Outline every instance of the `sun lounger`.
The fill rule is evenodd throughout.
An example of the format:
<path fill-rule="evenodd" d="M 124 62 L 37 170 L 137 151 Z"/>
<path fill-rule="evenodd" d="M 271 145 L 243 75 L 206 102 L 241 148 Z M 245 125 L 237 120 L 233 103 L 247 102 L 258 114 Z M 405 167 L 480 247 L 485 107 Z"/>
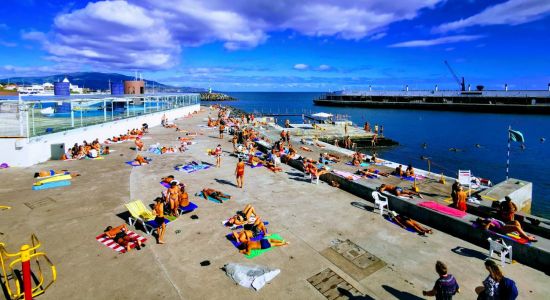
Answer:
<path fill-rule="evenodd" d="M 129 217 L 128 221 L 131 226 L 135 226 L 138 221 L 142 224 L 147 234 L 151 234 L 159 225 L 154 221 L 155 217 L 151 210 L 146 207 L 141 200 L 136 200 L 125 205 L 129 212 L 131 216 Z M 165 222 L 167 225 L 170 221 L 166 215 L 165 218 Z"/>

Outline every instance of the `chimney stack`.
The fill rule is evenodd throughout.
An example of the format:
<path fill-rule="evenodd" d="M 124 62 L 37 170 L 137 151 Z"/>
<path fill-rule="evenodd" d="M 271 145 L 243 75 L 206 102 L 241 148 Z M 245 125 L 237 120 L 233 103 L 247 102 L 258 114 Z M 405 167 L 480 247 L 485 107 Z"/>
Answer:
<path fill-rule="evenodd" d="M 505 84 L 505 91 L 508 91 L 508 84 Z"/>
<path fill-rule="evenodd" d="M 406 86 L 406 90 L 408 93 L 409 89 L 409 86 L 407 84 Z"/>
<path fill-rule="evenodd" d="M 436 93 L 438 90 L 438 85 L 436 83 L 435 88 Z"/>
<path fill-rule="evenodd" d="M 471 84 L 468 84 L 468 91 L 471 91 Z"/>

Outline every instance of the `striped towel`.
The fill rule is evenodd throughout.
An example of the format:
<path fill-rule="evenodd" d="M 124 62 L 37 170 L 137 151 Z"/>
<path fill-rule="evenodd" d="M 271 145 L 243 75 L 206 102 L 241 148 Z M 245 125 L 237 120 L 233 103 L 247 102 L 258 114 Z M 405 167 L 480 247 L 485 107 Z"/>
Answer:
<path fill-rule="evenodd" d="M 97 241 L 110 248 L 116 251 L 121 253 L 125 253 L 126 252 L 126 248 L 116 243 L 113 239 L 109 238 L 103 233 L 96 237 Z M 146 242 L 148 240 L 147 239 L 141 236 L 140 236 L 136 233 L 129 230 L 128 230 L 126 234 L 132 238 L 138 237 L 137 238 L 142 244 Z M 130 242 L 130 248 L 133 248 L 132 249 L 136 247 L 136 243 L 132 242 Z"/>

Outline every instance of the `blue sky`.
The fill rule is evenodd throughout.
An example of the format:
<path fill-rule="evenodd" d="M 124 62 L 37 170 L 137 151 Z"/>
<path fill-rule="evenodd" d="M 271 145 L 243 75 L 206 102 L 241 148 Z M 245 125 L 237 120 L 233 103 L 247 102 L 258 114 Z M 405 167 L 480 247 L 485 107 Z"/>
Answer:
<path fill-rule="evenodd" d="M 371 84 L 374 89 L 401 89 L 407 84 L 414 89 L 431 89 L 437 83 L 441 89 L 456 89 L 457 85 L 442 61 L 448 60 L 458 74 L 473 86 L 481 84 L 491 89 L 502 89 L 505 82 L 513 89 L 545 89 L 550 81 L 550 1 L 530 0 L 489 1 L 483 0 L 384 0 L 356 1 L 344 0 L 260 1 L 248 0 L 172 1 L 138 0 L 117 1 L 3 0 L 0 12 L 0 78 L 57 74 L 81 71 L 97 71 L 133 74 L 136 69 L 147 78 L 178 86 L 211 87 L 217 90 L 234 91 L 316 91 L 368 89 Z"/>

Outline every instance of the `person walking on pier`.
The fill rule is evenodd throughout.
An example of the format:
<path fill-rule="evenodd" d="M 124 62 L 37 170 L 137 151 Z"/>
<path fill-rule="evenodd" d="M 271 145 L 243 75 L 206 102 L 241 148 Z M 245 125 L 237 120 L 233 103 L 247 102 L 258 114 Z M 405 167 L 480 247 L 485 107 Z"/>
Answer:
<path fill-rule="evenodd" d="M 378 130 L 379 128 L 378 124 L 375 124 L 374 129 L 374 133 L 377 134 L 378 134 Z"/>
<path fill-rule="evenodd" d="M 436 300 L 451 300 L 455 294 L 460 292 L 460 288 L 456 280 L 452 275 L 447 273 L 447 267 L 442 261 L 437 261 L 435 267 L 436 271 L 439 276 L 432 290 L 428 291 L 423 291 L 423 296 L 435 296 Z"/>
<path fill-rule="evenodd" d="M 379 132 L 379 136 L 382 137 L 383 135 L 384 128 L 383 125 L 380 125 Z"/>
<path fill-rule="evenodd" d="M 245 163 L 243 162 L 241 158 L 239 158 L 236 167 L 235 173 L 236 177 L 237 185 L 238 188 L 243 188 L 244 178 Z"/>
<path fill-rule="evenodd" d="M 214 151 L 214 154 L 216 158 L 216 165 L 218 168 L 221 167 L 221 159 L 222 149 L 220 144 L 218 144 Z"/>

